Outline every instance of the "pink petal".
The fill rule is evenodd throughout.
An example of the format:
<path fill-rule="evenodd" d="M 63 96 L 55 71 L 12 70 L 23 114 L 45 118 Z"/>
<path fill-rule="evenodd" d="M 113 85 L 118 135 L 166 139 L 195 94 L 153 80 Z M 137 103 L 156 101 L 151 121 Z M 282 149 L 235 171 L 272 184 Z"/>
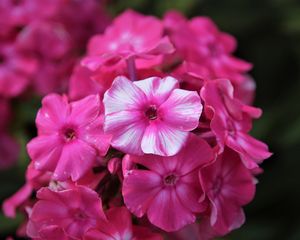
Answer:
<path fill-rule="evenodd" d="M 112 134 L 113 136 L 111 143 L 112 146 L 126 153 L 138 155 L 142 155 L 143 153 L 141 149 L 141 143 L 142 139 L 146 126 L 146 122 L 144 121 L 144 117 L 140 111 L 122 111 L 116 113 L 110 114 L 105 116 L 104 131 L 108 134 Z"/>
<path fill-rule="evenodd" d="M 170 156 L 174 155 L 180 151 L 184 144 L 187 140 L 189 132 L 184 132 L 175 128 L 169 126 L 161 121 L 157 121 L 153 122 L 147 127 L 142 140 L 141 146 L 143 153 L 149 153 L 164 156 Z"/>
<path fill-rule="evenodd" d="M 31 140 L 27 145 L 27 150 L 30 157 L 34 162 L 35 164 L 35 168 L 39 170 L 53 171 L 55 168 L 61 154 L 63 145 L 62 140 L 56 135 L 50 136 L 52 135 L 48 136 L 39 136 Z"/>
<path fill-rule="evenodd" d="M 92 147 L 86 143 L 80 140 L 78 140 L 64 145 L 60 158 L 54 171 L 54 176 L 53 174 L 54 179 L 64 181 L 71 175 L 72 181 L 76 181 L 82 177 L 86 173 L 90 170 L 94 163 L 96 158 L 96 150 Z"/>
<path fill-rule="evenodd" d="M 128 211 L 126 207 L 117 207 L 119 208 L 114 208 L 110 209 L 106 212 L 106 216 L 107 216 L 109 222 L 113 224 L 113 225 L 117 230 L 119 232 L 117 232 L 121 239 L 126 239 L 131 236 L 132 236 L 132 228 L 131 215 L 129 211 Z M 110 234 L 114 236 L 116 235 L 114 234 Z"/>
<path fill-rule="evenodd" d="M 182 204 L 185 208 L 190 210 L 192 212 L 202 212 L 206 209 L 206 205 L 202 204 L 199 200 L 201 196 L 201 189 L 200 185 L 198 181 L 198 171 L 195 171 L 195 173 L 193 173 L 194 177 L 194 182 L 191 182 L 187 184 L 185 183 L 179 183 L 176 187 L 176 193 Z M 184 181 L 184 177 L 182 177 L 180 181 Z"/>
<path fill-rule="evenodd" d="M 211 218 L 211 223 L 214 227 L 215 231 L 222 235 L 224 235 L 235 229 L 239 228 L 240 226 L 244 224 L 245 220 L 245 216 L 242 208 L 231 201 L 227 201 L 221 197 L 214 203 L 213 208 L 213 213 L 215 210 L 216 214 L 216 218 L 214 222 Z"/>
<path fill-rule="evenodd" d="M 3 211 L 6 217 L 14 218 L 16 215 L 16 208 L 20 206 L 23 202 L 29 198 L 31 194 L 33 189 L 31 185 L 32 184 L 27 183 L 19 189 L 14 195 L 7 199 L 3 202 Z"/>
<path fill-rule="evenodd" d="M 185 175 L 190 172 L 202 166 L 204 166 L 211 162 L 214 159 L 214 155 L 212 150 L 208 143 L 199 137 L 193 134 L 190 134 L 188 140 L 186 144 L 177 156 L 177 159 L 181 159 L 181 160 L 177 166 L 177 171 L 181 173 L 181 175 Z"/>
<path fill-rule="evenodd" d="M 148 101 L 152 102 L 152 104 L 156 104 L 159 105 L 163 103 L 170 95 L 172 91 L 173 90 L 179 87 L 178 81 L 175 78 L 171 77 L 162 78 L 156 77 L 153 77 L 138 81 L 136 81 L 133 83 L 140 88 L 145 94 L 147 97 Z"/>
<path fill-rule="evenodd" d="M 201 101 L 199 96 L 196 92 L 188 91 L 180 89 L 175 89 L 171 94 L 167 100 L 160 106 L 159 111 L 163 115 L 164 121 L 171 126 L 179 129 L 183 131 L 190 131 L 194 129 L 198 126 L 200 117 L 202 110 L 202 106 Z"/>
<path fill-rule="evenodd" d="M 268 146 L 262 142 L 245 133 L 239 132 L 235 138 L 228 137 L 227 144 L 229 147 L 240 153 L 241 158 L 243 162 L 247 168 L 252 169 L 257 167 L 259 163 L 268 158 L 273 154 L 268 151 Z"/>
<path fill-rule="evenodd" d="M 99 116 L 100 112 L 100 99 L 98 95 L 90 95 L 78 101 L 75 101 L 70 104 L 71 106 L 71 113 L 69 118 L 71 122 L 80 128 L 81 127 L 86 125 L 93 121 Z"/>
<path fill-rule="evenodd" d="M 67 99 L 66 98 L 56 94 L 50 94 L 43 98 L 42 103 L 42 107 L 38 112 L 36 119 L 36 123 L 38 130 L 39 134 L 50 134 L 57 131 L 64 122 L 70 112 L 70 108 L 69 108 Z"/>
<path fill-rule="evenodd" d="M 81 129 L 84 135 L 80 138 L 98 150 L 100 156 L 105 156 L 110 146 L 111 139 L 110 135 L 104 133 L 103 126 L 103 122 L 101 119 L 97 118 L 97 119 L 87 125 L 83 128 Z"/>
<path fill-rule="evenodd" d="M 151 203 L 156 194 L 161 190 L 160 186 L 162 182 L 161 176 L 153 172 L 148 171 L 144 170 L 132 170 L 124 179 L 122 191 L 122 196 L 123 194 L 125 204 L 130 211 L 139 217 L 143 216 Z"/>
<path fill-rule="evenodd" d="M 104 95 L 103 104 L 104 102 L 105 111 L 105 115 L 109 114 L 114 113 L 125 110 L 135 110 L 140 108 L 141 106 L 146 100 L 145 94 L 138 87 L 125 77 L 120 76 L 122 77 L 117 77 L 114 81 L 111 87 Z"/>
<path fill-rule="evenodd" d="M 178 198 L 176 192 L 169 189 L 162 189 L 155 197 L 152 202 L 147 212 L 150 222 L 154 225 L 160 228 L 165 231 L 169 232 L 172 231 L 176 231 L 189 224 L 195 222 L 196 218 L 194 214 L 188 209 L 183 206 L 181 202 Z"/>

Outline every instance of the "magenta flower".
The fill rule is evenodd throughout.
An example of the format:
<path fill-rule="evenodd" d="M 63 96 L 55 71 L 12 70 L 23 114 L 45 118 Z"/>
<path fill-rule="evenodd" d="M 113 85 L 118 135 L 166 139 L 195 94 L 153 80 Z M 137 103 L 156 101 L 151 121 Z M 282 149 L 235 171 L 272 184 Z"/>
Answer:
<path fill-rule="evenodd" d="M 29 55 L 24 54 L 23 52 L 19 51 L 15 45 L 11 43 L 5 43 L 1 42 L 0 45 L 0 96 L 9 97 L 15 97 L 22 93 L 26 88 L 30 82 L 29 83 L 30 78 L 35 71 L 37 66 L 37 62 Z"/>
<path fill-rule="evenodd" d="M 163 239 L 160 235 L 152 233 L 149 228 L 137 226 L 132 225 L 132 222 L 130 212 L 124 207 L 117 207 L 110 209 L 106 212 L 107 220 L 103 220 L 98 223 L 96 228 L 88 230 L 84 237 L 84 240 L 111 240 L 115 239 L 126 240 L 161 240 Z"/>
<path fill-rule="evenodd" d="M 85 232 L 96 226 L 97 220 L 106 219 L 102 207 L 102 203 L 97 193 L 87 187 L 79 186 L 78 187 L 71 189 L 56 192 L 52 191 L 48 188 L 42 188 L 38 191 L 37 196 L 38 200 L 29 213 L 29 221 L 27 225 L 27 233 L 29 237 L 39 240 L 40 239 L 82 239 Z M 59 236 L 60 238 L 56 237 L 54 236 Z"/>
<path fill-rule="evenodd" d="M 271 155 L 266 144 L 254 138 L 248 134 L 252 127 L 252 118 L 258 118 L 261 114 L 261 110 L 244 104 L 234 97 L 234 90 L 232 85 L 229 80 L 223 79 L 217 79 L 219 80 L 210 81 L 205 84 L 201 91 L 201 96 L 205 103 L 205 109 L 208 116 L 211 120 L 210 126 L 212 131 L 215 135 L 222 150 L 225 145 L 239 153 L 243 162 L 247 168 L 253 169 L 258 167 L 258 163 L 260 163 Z"/>
<path fill-rule="evenodd" d="M 164 21 L 168 34 L 177 51 L 177 54 L 182 57 L 186 61 L 196 63 L 201 67 L 205 67 L 210 73 L 210 78 L 229 78 L 235 81 L 240 82 L 244 80 L 244 74 L 251 69 L 252 65 L 245 61 L 237 58 L 233 56 L 233 53 L 236 49 L 236 41 L 233 36 L 230 35 L 219 30 L 212 20 L 206 17 L 198 17 L 194 18 L 189 21 L 183 17 L 180 13 L 172 11 L 166 14 Z"/>
<path fill-rule="evenodd" d="M 189 133 L 198 126 L 199 119 L 202 109 L 202 107 L 199 95 L 195 92 L 178 89 L 178 81 L 171 77 L 162 78 L 156 77 L 148 78 L 144 80 L 133 82 L 129 81 L 125 76 L 116 78 L 111 87 L 104 95 L 105 118 L 104 127 L 105 132 L 112 135 L 112 146 L 126 153 L 141 155 L 144 153 L 150 153 L 165 156 L 175 155 L 182 147 L 186 141 Z"/>
<path fill-rule="evenodd" d="M 146 213 L 148 218 L 152 224 L 166 231 L 175 231 L 180 229 L 186 225 L 195 222 L 196 218 L 196 213 L 203 212 L 205 206 L 201 202 L 201 195 L 202 191 L 199 183 L 197 180 L 200 168 L 209 163 L 213 158 L 213 152 L 207 143 L 196 136 L 191 134 L 189 140 L 183 149 L 177 155 L 170 157 L 163 157 L 151 155 L 140 156 L 134 156 L 126 155 L 130 160 L 143 166 L 148 169 L 133 169 L 126 172 L 125 174 L 122 191 L 125 204 L 129 210 L 138 217 L 142 217 Z"/>
<path fill-rule="evenodd" d="M 45 97 L 42 102 L 42 106 L 37 115 L 36 122 L 38 130 L 38 136 L 29 142 L 27 146 L 28 152 L 35 165 L 36 169 L 53 172 L 53 179 L 64 181 L 70 176 L 74 182 L 81 177 L 90 170 L 95 163 L 97 156 L 104 156 L 109 148 L 110 137 L 103 133 L 102 124 L 101 103 L 99 97 L 95 95 L 91 95 L 79 101 L 68 103 L 67 98 L 52 94 Z"/>
<path fill-rule="evenodd" d="M 92 70 L 96 69 L 103 65 L 112 65 L 117 63 L 121 60 L 126 60 L 130 58 L 137 58 L 137 64 L 142 66 L 145 59 L 150 60 L 151 63 L 158 62 L 159 58 L 161 55 L 170 53 L 174 51 L 173 47 L 168 38 L 163 36 L 163 25 L 161 21 L 154 17 L 150 16 L 144 16 L 131 10 L 127 10 L 115 19 L 112 25 L 108 27 L 103 35 L 96 35 L 91 40 L 88 47 L 89 56 L 84 59 L 82 63 Z"/>
<path fill-rule="evenodd" d="M 233 151 L 229 149 L 225 149 L 224 153 L 212 164 L 202 169 L 201 168 L 200 180 L 204 193 L 209 201 L 211 210 L 210 213 L 210 224 L 219 235 L 223 235 L 239 227 L 244 223 L 245 219 L 244 213 L 241 207 L 249 203 L 253 198 L 255 194 L 255 181 L 250 171 L 242 164 L 238 155 Z"/>

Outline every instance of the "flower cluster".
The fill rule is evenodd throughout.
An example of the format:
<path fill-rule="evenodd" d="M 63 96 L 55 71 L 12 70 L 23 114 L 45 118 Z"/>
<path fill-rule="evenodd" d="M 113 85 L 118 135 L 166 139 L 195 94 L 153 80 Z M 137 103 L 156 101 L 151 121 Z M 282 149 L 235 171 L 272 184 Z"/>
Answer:
<path fill-rule="evenodd" d="M 69 76 L 81 53 L 84 49 L 87 41 L 93 34 L 103 32 L 105 26 L 108 20 L 104 13 L 102 5 L 96 0 L 46 0 L 42 1 L 38 0 L 1 0 L 0 5 L 0 98 L 1 104 L 0 111 L 1 117 L 8 121 L 5 111 L 2 108 L 2 102 L 14 98 L 19 97 L 25 93 L 34 93 L 42 96 L 52 92 L 63 92 L 67 90 Z M 4 135 L 4 131 L 0 127 L 0 153 L 1 159 L 0 168 L 4 165 L 8 165 L 11 160 L 16 160 L 18 155 L 16 145 L 11 139 Z M 8 156 L 6 163 L 2 162 L 2 156 Z"/>
<path fill-rule="evenodd" d="M 89 41 L 87 54 L 77 66 L 71 77 L 68 95 L 49 94 L 44 98 L 36 119 L 38 135 L 28 143 L 27 148 L 31 161 L 27 171 L 26 184 L 18 192 L 5 202 L 3 208 L 6 215 L 12 217 L 16 214 L 16 209 L 25 211 L 28 217 L 24 227 L 26 235 L 34 239 L 81 239 L 85 240 L 112 239 L 185 239 L 209 239 L 226 234 L 242 225 L 245 219 L 242 207 L 250 202 L 255 194 L 255 175 L 261 171 L 259 164 L 271 155 L 266 145 L 248 134 L 252 127 L 252 120 L 260 117 L 261 110 L 251 105 L 256 87 L 248 73 L 252 64 L 233 56 L 237 41 L 230 35 L 220 31 L 208 17 L 198 17 L 188 20 L 176 12 L 168 12 L 162 20 L 128 10 L 116 18 L 103 34 L 96 35 Z M 30 197 L 36 191 L 36 198 Z"/>

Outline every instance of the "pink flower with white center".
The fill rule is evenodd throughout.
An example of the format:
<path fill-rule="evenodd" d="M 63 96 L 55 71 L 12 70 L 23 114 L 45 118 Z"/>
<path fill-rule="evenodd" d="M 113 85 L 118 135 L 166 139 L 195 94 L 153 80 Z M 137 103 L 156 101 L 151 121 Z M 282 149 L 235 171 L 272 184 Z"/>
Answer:
<path fill-rule="evenodd" d="M 84 240 L 162 240 L 163 238 L 158 234 L 152 233 L 149 228 L 137 226 L 132 225 L 132 222 L 130 212 L 124 207 L 116 207 L 108 210 L 106 213 L 107 221 L 103 220 L 103 221 L 98 222 L 96 228 L 88 230 L 84 236 Z"/>
<path fill-rule="evenodd" d="M 91 40 L 88 47 L 89 56 L 84 59 L 82 63 L 93 71 L 103 65 L 112 65 L 117 63 L 122 60 L 127 60 L 131 58 L 136 58 L 138 66 L 156 63 L 160 60 L 161 55 L 170 53 L 174 51 L 173 47 L 168 38 L 169 37 L 163 37 L 163 31 L 164 31 L 162 22 L 157 18 L 150 16 L 145 16 L 131 10 L 127 10 L 115 19 L 112 25 L 107 28 L 104 34 L 94 36 Z"/>
<path fill-rule="evenodd" d="M 241 162 L 238 154 L 230 149 L 226 148 L 222 155 L 220 155 L 214 163 L 200 170 L 200 181 L 205 195 L 210 204 L 210 224 L 216 233 L 223 235 L 239 227 L 244 223 L 245 219 L 244 213 L 242 207 L 250 202 L 253 198 L 255 194 L 255 180 L 250 172 Z"/>
<path fill-rule="evenodd" d="M 206 205 L 201 202 L 202 190 L 199 183 L 199 170 L 213 160 L 213 152 L 209 145 L 203 140 L 192 134 L 190 134 L 189 140 L 183 149 L 177 155 L 170 157 L 164 157 L 152 155 L 138 156 L 127 155 L 126 158 L 145 167 L 147 169 L 133 169 L 125 172 L 122 191 L 125 204 L 130 211 L 138 217 L 142 217 L 145 214 L 147 214 L 149 221 L 154 225 L 166 231 L 176 231 L 191 223 L 195 222 L 196 218 L 196 214 L 204 211 Z"/>
<path fill-rule="evenodd" d="M 27 225 L 27 235 L 32 238 L 37 240 L 44 239 L 83 239 L 84 233 L 90 229 L 95 227 L 98 221 L 106 218 L 102 208 L 102 203 L 97 193 L 87 187 L 79 186 L 75 188 L 56 192 L 51 190 L 48 188 L 42 188 L 38 191 L 37 196 L 38 200 L 29 213 L 29 221 Z M 65 238 L 49 238 L 49 234 L 57 235 Z"/>
<path fill-rule="evenodd" d="M 70 177 L 74 182 L 79 179 L 92 168 L 95 163 L 98 156 L 104 156 L 107 152 L 110 145 L 110 136 L 103 133 L 103 119 L 101 103 L 98 95 L 91 95 L 79 101 L 69 103 L 66 97 L 55 94 L 50 94 L 43 99 L 42 103 L 42 107 L 37 114 L 36 123 L 38 130 L 38 136 L 29 142 L 27 146 L 29 155 L 34 162 L 36 169 L 53 172 L 53 179 L 62 181 L 66 180 Z"/>
<path fill-rule="evenodd" d="M 252 127 L 252 118 L 259 118 L 261 114 L 261 110 L 244 104 L 239 100 L 234 97 L 234 90 L 232 85 L 229 80 L 223 79 L 218 79 L 216 80 L 206 82 L 204 86 L 201 90 L 201 96 L 205 103 L 205 110 L 206 114 L 211 121 L 210 126 L 212 131 L 215 135 L 222 152 L 225 146 L 227 146 L 239 153 L 243 162 L 247 168 L 252 169 L 257 168 L 259 163 L 260 163 L 265 159 L 271 156 L 271 155 L 266 144 L 254 138 L 248 134 Z"/>
<path fill-rule="evenodd" d="M 160 78 L 158 77 L 153 77 L 138 81 L 132 82 L 125 77 L 120 76 L 115 79 L 110 89 L 105 93 L 103 102 L 105 109 L 105 114 L 104 131 L 112 136 L 112 146 L 126 153 L 140 155 L 147 153 L 155 154 L 163 156 L 168 156 L 175 155 L 183 146 L 188 138 L 189 132 L 197 127 L 202 110 L 201 100 L 197 92 L 183 90 L 179 88 L 177 80 L 171 77 Z"/>

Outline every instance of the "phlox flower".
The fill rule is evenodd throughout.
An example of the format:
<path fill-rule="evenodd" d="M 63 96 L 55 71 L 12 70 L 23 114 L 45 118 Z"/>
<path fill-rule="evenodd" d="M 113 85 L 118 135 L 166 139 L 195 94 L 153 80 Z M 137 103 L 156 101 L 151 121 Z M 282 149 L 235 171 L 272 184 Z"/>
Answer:
<path fill-rule="evenodd" d="M 0 42 L 0 96 L 9 97 L 15 97 L 22 93 L 26 88 L 29 84 L 29 79 L 35 71 L 37 66 L 37 62 L 30 55 L 26 54 L 18 49 L 15 44 L 8 42 Z"/>
<path fill-rule="evenodd" d="M 38 240 L 47 239 L 51 240 L 72 239 L 83 239 L 84 233 L 91 228 L 95 227 L 97 222 L 102 219 L 106 219 L 105 215 L 102 208 L 102 203 L 97 193 L 87 187 L 79 186 L 78 187 L 60 191 L 53 191 L 48 188 L 42 188 L 38 191 L 37 196 L 38 200 L 31 210 L 29 212 L 29 221 L 27 225 L 27 235 L 32 238 Z"/>
<path fill-rule="evenodd" d="M 79 101 L 69 103 L 66 97 L 55 94 L 50 94 L 43 99 L 42 103 L 42 107 L 39 111 L 36 118 L 36 123 L 38 130 L 38 136 L 29 142 L 27 146 L 29 155 L 34 162 L 36 169 L 53 172 L 53 179 L 63 181 L 70 177 L 74 181 L 79 179 L 92 168 L 95 163 L 97 157 L 105 155 L 109 147 L 110 136 L 103 133 L 102 125 L 103 123 L 100 98 L 96 95 L 91 95 Z"/>
<path fill-rule="evenodd" d="M 228 78 L 238 82 L 244 81 L 244 74 L 251 69 L 252 65 L 245 61 L 237 58 L 233 56 L 233 53 L 236 49 L 236 41 L 233 36 L 220 31 L 212 20 L 207 17 L 196 17 L 190 20 L 185 19 L 180 13 L 172 11 L 166 14 L 164 18 L 164 23 L 169 36 L 177 51 L 177 55 L 181 56 L 182 59 L 186 61 L 195 63 L 208 69 L 210 78 Z"/>
<path fill-rule="evenodd" d="M 103 102 L 105 109 L 104 131 L 112 135 L 112 139 L 111 143 L 113 147 L 126 153 L 141 155 L 144 153 L 150 153 L 165 156 L 175 155 L 182 147 L 187 140 L 189 132 L 198 127 L 199 118 L 202 111 L 202 107 L 199 95 L 195 92 L 178 89 L 178 81 L 171 77 L 160 78 L 158 77 L 153 77 L 138 81 L 132 82 L 125 77 L 120 76 L 115 79 L 110 89 L 105 93 Z"/>
<path fill-rule="evenodd" d="M 162 22 L 156 18 L 151 16 L 144 16 L 131 10 L 127 10 L 113 21 L 112 25 L 107 28 L 104 34 L 94 36 L 90 41 L 88 47 L 88 57 L 82 60 L 83 65 L 88 66 L 92 71 L 104 65 L 113 65 L 122 60 L 127 60 L 131 58 L 136 58 L 138 66 L 151 63 L 152 64 L 158 60 L 159 60 L 161 55 L 170 53 L 174 51 L 173 47 L 168 38 L 163 36 L 163 30 L 164 30 Z M 144 60 L 151 60 L 146 63 L 145 64 Z"/>
<path fill-rule="evenodd" d="M 244 223 L 245 219 L 244 213 L 242 207 L 250 202 L 253 198 L 255 194 L 255 181 L 251 173 L 241 162 L 238 154 L 227 148 L 217 159 L 214 163 L 200 170 L 200 180 L 202 188 L 210 206 L 210 213 L 209 222 L 215 233 L 219 235 L 223 235 L 239 227 Z"/>
<path fill-rule="evenodd" d="M 213 152 L 207 143 L 203 140 L 192 134 L 191 133 L 189 140 L 181 151 L 177 155 L 170 157 L 164 157 L 153 155 L 135 156 L 127 155 L 125 161 L 130 161 L 142 165 L 143 169 L 135 169 L 127 170 L 124 174 L 124 178 L 122 192 L 125 204 L 130 211 L 138 217 L 142 217 L 143 215 L 147 214 L 149 221 L 154 225 L 166 231 L 176 231 L 191 223 L 195 222 L 196 218 L 196 213 L 203 212 L 205 208 L 201 201 L 202 190 L 198 180 L 199 170 L 208 163 L 213 160 Z"/>
<path fill-rule="evenodd" d="M 135 226 L 132 224 L 131 215 L 129 211 L 124 207 L 116 207 L 112 208 L 105 212 L 107 220 L 103 220 L 98 222 L 96 228 L 88 230 L 84 237 L 84 240 L 113 240 L 118 239 L 123 240 L 162 240 L 162 237 L 158 234 L 152 233 L 149 229 L 145 227 Z"/>
<path fill-rule="evenodd" d="M 206 82 L 204 86 L 201 90 L 201 96 L 204 101 L 206 114 L 211 121 L 210 126 L 212 131 L 216 137 L 222 151 L 225 145 L 239 153 L 243 162 L 248 169 L 253 169 L 258 167 L 258 163 L 260 163 L 271 155 L 266 144 L 254 138 L 248 134 L 252 127 L 252 119 L 260 117 L 261 113 L 260 109 L 246 105 L 234 97 L 234 90 L 232 85 L 229 80 L 223 79 L 220 79 Z"/>

